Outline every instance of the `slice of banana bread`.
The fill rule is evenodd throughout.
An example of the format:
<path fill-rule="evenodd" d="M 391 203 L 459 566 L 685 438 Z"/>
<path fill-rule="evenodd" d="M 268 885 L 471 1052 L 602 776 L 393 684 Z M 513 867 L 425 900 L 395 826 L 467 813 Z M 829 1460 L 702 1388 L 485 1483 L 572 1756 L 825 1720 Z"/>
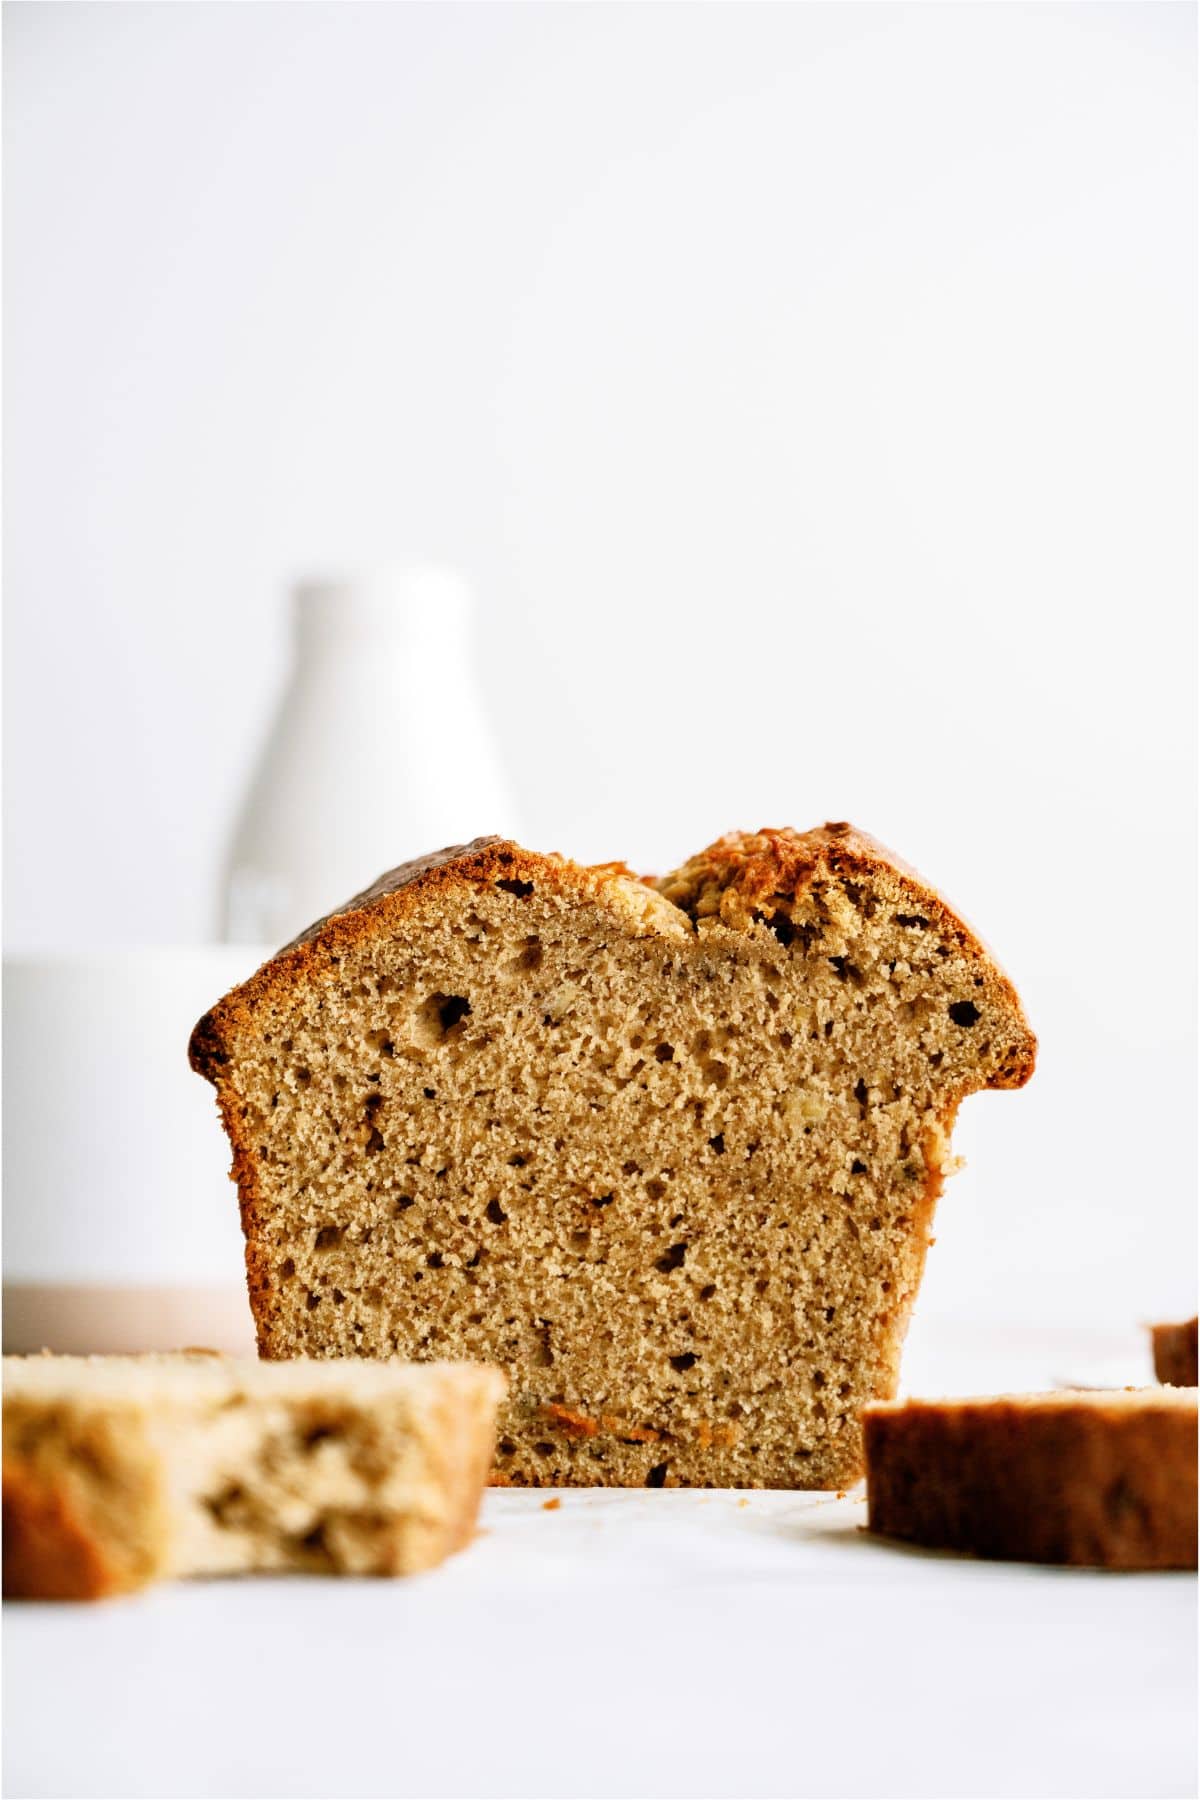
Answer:
<path fill-rule="evenodd" d="M 1197 1564 L 1197 1390 L 1151 1388 L 1142 1390 L 1074 1391 L 977 1399 L 917 1400 L 868 1407 L 864 1413 L 869 1530 L 932 1548 L 966 1551 L 987 1558 L 1132 1569 L 1195 1568 Z"/>
<path fill-rule="evenodd" d="M 404 866 L 305 934 L 205 1016 L 192 1035 L 192 1064 L 215 1084 L 239 1183 L 251 1297 L 262 1355 L 460 1357 L 499 1362 L 512 1372 L 494 1480 L 510 1483 L 825 1487 L 846 1483 L 861 1472 L 860 1406 L 891 1392 L 960 1100 L 982 1087 L 1019 1087 L 1031 1073 L 1036 1046 L 1013 988 L 976 937 L 929 887 L 870 838 L 839 824 L 801 835 L 785 830 L 724 838 L 675 873 L 649 885 L 617 865 L 587 868 L 490 838 Z"/>
<path fill-rule="evenodd" d="M 3 1582 L 6 1595 L 81 1600 L 137 1588 L 158 1577 L 280 1570 L 400 1575 L 431 1567 L 469 1540 L 494 1447 L 496 1410 L 505 1385 L 499 1370 L 462 1365 L 254 1363 L 199 1353 L 140 1357 L 5 1357 L 3 1412 Z"/>
<path fill-rule="evenodd" d="M 1150 1326 L 1155 1373 L 1158 1382 L 1183 1387 L 1196 1387 L 1198 1375 L 1198 1319 L 1194 1317 L 1188 1321 L 1176 1324 L 1160 1323 Z"/>

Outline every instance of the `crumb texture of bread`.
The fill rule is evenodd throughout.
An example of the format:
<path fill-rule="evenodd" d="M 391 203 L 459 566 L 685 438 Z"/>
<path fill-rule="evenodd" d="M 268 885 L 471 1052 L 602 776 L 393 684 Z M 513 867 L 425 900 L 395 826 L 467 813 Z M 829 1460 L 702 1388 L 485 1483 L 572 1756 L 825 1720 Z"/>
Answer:
<path fill-rule="evenodd" d="M 1094 1390 L 942 1401 L 910 1401 L 868 1407 L 864 1413 L 869 1530 L 929 1548 L 966 1552 L 985 1558 L 1132 1570 L 1193 1569 L 1197 1566 L 1197 1390 L 1153 1388 L 1107 1392 Z"/>
<path fill-rule="evenodd" d="M 130 1357 L 5 1357 L 3 1418 L 4 1592 L 12 1598 L 91 1599 L 139 1588 L 156 1578 L 268 1571 L 401 1575 L 431 1568 L 469 1541 L 494 1450 L 496 1412 L 505 1384 L 500 1371 L 468 1365 L 249 1363 L 202 1355 Z"/>
<path fill-rule="evenodd" d="M 458 1358 L 498 1363 L 511 1374 L 493 1480 L 501 1483 L 839 1487 L 861 1473 L 860 1406 L 891 1394 L 961 1099 L 978 1089 L 1021 1086 L 1032 1071 L 1036 1046 L 1013 988 L 980 941 L 927 884 L 870 838 L 841 825 L 730 836 L 654 884 L 615 864 L 589 868 L 485 838 L 399 868 L 301 937 L 199 1021 L 190 1046 L 193 1065 L 213 1082 L 233 1151 L 260 1354 L 264 1356 Z"/>
<path fill-rule="evenodd" d="M 1182 1323 L 1158 1323 L 1151 1326 L 1152 1349 L 1156 1379 L 1160 1382 L 1178 1387 L 1196 1387 L 1198 1377 L 1198 1318 L 1194 1317 Z"/>

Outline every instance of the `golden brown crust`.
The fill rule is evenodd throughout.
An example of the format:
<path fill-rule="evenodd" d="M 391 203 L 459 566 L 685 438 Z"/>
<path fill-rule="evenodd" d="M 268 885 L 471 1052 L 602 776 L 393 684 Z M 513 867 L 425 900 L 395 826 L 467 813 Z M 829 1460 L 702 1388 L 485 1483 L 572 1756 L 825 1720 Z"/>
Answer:
<path fill-rule="evenodd" d="M 863 1409 L 870 1531 L 932 1548 L 958 1550 L 989 1558 L 1125 1569 L 1196 1568 L 1197 1513 L 1197 1395 L 1151 1390 L 1135 1394 L 1088 1393 L 892 1403 Z"/>
<path fill-rule="evenodd" d="M 388 930 L 438 887 L 462 884 L 481 887 L 498 880 L 536 880 L 556 891 L 598 897 L 616 885 L 625 890 L 637 880 L 621 862 L 585 867 L 555 854 L 531 853 L 507 839 L 490 836 L 414 859 L 393 869 L 334 912 L 315 922 L 203 1017 L 194 1028 L 188 1049 L 192 1068 L 215 1084 L 227 1058 L 226 1035 L 253 1020 L 254 1009 L 278 994 L 282 999 L 298 979 L 325 971 L 357 942 Z M 1020 1087 L 1033 1073 L 1037 1047 L 1015 990 L 981 939 L 939 893 L 883 844 L 845 822 L 832 822 L 801 834 L 788 827 L 725 835 L 680 868 L 648 886 L 694 920 L 718 913 L 725 922 L 744 929 L 754 916 L 773 913 L 782 902 L 794 901 L 822 869 L 837 875 L 889 873 L 911 894 L 915 904 L 933 912 L 939 924 L 969 957 L 987 966 L 1024 1026 L 1028 1047 L 1008 1075 L 989 1085 Z"/>
<path fill-rule="evenodd" d="M 995 992 L 1001 994 L 1023 1026 L 1024 1044 L 1020 1054 L 989 1081 L 989 1087 L 1022 1087 L 1034 1072 L 1037 1046 L 1014 988 L 981 938 L 937 890 L 884 844 L 846 822 L 837 821 L 800 833 L 788 828 L 764 828 L 754 834 L 728 833 L 657 884 L 660 891 L 697 921 L 714 916 L 735 929 L 746 929 L 753 921 L 788 913 L 797 898 L 822 874 L 849 878 L 888 874 L 912 899 L 914 910 L 935 919 L 940 930 L 970 959 L 987 969 Z"/>
<path fill-rule="evenodd" d="M 304 930 L 277 954 L 281 955 L 318 937 L 333 917 L 361 911 L 455 864 L 475 859 L 485 869 L 491 861 L 487 854 L 507 841 L 491 834 L 478 838 L 465 845 L 450 846 L 408 861 L 386 872 L 330 915 L 324 915 Z"/>
<path fill-rule="evenodd" d="M 60 1487 L 40 1482 L 32 1469 L 19 1465 L 5 1467 L 3 1482 L 3 1590 L 6 1597 L 60 1600 L 89 1600 L 129 1590 L 142 1584 L 112 1558 L 103 1540 L 73 1507 L 69 1495 Z"/>
<path fill-rule="evenodd" d="M 1150 1326 L 1156 1379 L 1161 1383 L 1179 1387 L 1196 1387 L 1198 1377 L 1198 1319 L 1194 1317 L 1183 1323 L 1161 1323 Z"/>

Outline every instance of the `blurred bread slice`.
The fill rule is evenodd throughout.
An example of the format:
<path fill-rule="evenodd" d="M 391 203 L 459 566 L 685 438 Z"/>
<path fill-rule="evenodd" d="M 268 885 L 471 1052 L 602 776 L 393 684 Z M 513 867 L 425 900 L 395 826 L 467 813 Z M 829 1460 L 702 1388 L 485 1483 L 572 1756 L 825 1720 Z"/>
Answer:
<path fill-rule="evenodd" d="M 1197 1559 L 1197 1390 L 1153 1388 L 1110 1391 L 1092 1390 L 968 1399 L 912 1400 L 869 1406 L 864 1413 L 869 1530 L 931 1548 L 959 1550 L 988 1558 L 1126 1569 L 1196 1568 Z"/>
<path fill-rule="evenodd" d="M 193 1352 L 146 1357 L 5 1357 L 3 1435 L 4 1591 L 13 1596 L 83 1600 L 135 1589 L 159 1577 L 274 1571 L 399 1575 L 430 1568 L 469 1541 L 494 1447 L 495 1416 L 505 1386 L 501 1372 L 477 1365 L 299 1361 L 269 1364 Z"/>

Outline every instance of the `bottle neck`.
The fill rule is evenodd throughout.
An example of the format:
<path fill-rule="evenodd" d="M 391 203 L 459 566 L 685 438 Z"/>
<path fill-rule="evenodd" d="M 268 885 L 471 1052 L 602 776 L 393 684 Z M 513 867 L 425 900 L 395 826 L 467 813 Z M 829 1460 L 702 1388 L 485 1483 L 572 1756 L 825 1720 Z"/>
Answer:
<path fill-rule="evenodd" d="M 293 594 L 293 639 L 299 663 L 326 663 L 347 654 L 359 659 L 374 655 L 393 665 L 397 659 L 419 663 L 428 659 L 442 663 L 465 656 L 470 626 L 470 595 L 463 582 L 450 571 L 422 568 L 383 573 L 353 580 L 304 583 Z"/>

